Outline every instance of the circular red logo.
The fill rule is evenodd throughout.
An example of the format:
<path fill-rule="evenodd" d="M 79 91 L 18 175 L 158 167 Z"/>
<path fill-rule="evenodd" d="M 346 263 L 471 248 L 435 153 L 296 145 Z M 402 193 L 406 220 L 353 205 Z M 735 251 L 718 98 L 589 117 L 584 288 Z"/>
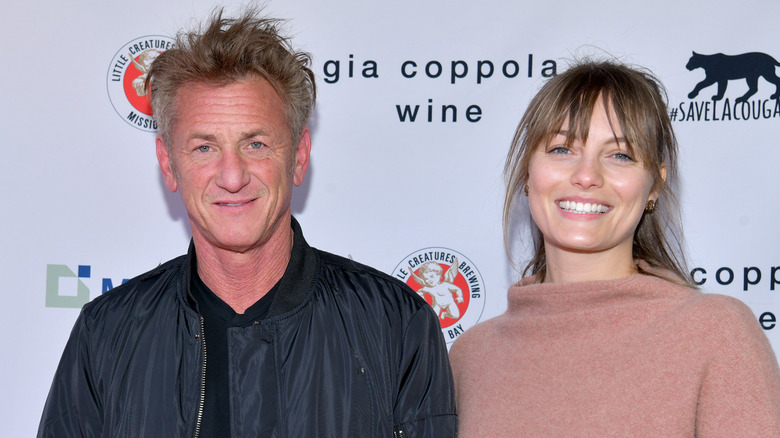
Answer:
<path fill-rule="evenodd" d="M 152 109 L 148 91 L 144 85 L 153 61 L 162 53 L 174 46 L 174 41 L 170 38 L 157 35 L 151 35 L 138 38 L 126 44 L 116 52 L 109 67 L 107 77 L 107 86 L 109 98 L 117 114 L 128 123 L 141 130 L 153 132 L 158 128 L 156 122 L 152 117 Z"/>
<path fill-rule="evenodd" d="M 478 322 L 484 308 L 485 289 L 481 275 L 472 262 L 462 254 L 449 248 L 431 247 L 413 252 L 397 265 L 392 275 L 403 281 L 409 286 L 429 304 L 438 317 L 445 340 L 449 343 Z"/>

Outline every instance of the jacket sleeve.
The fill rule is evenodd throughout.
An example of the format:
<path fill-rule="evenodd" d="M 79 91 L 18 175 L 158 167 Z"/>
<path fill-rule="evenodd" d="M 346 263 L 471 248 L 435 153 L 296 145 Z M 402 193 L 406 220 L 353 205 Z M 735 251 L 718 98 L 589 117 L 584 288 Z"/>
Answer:
<path fill-rule="evenodd" d="M 725 308 L 713 330 L 715 342 L 711 347 L 714 352 L 701 385 L 696 420 L 696 429 L 698 437 L 780 437 L 780 374 L 777 361 L 768 340 L 757 323 L 752 311 L 740 302 L 724 296 Z"/>
<path fill-rule="evenodd" d="M 405 331 L 398 378 L 399 390 L 394 409 L 394 438 L 405 438 L 420 437 L 441 438 L 456 437 L 457 427 L 454 399 L 454 385 L 446 347 L 438 320 L 430 307 L 426 305 L 417 310 Z"/>
<path fill-rule="evenodd" d="M 102 429 L 102 410 L 100 398 L 100 390 L 95 384 L 90 365 L 90 332 L 87 326 L 84 310 L 83 310 L 76 322 L 67 343 L 55 375 L 43 412 L 37 436 L 43 438 L 100 437 Z"/>

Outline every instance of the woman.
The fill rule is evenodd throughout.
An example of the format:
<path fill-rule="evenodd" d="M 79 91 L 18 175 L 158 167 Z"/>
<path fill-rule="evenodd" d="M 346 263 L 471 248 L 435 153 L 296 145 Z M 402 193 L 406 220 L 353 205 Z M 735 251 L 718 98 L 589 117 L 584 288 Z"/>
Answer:
<path fill-rule="evenodd" d="M 520 200 L 527 196 L 535 242 L 535 254 L 523 273 L 529 275 L 508 290 L 508 312 L 476 326 L 458 338 L 451 351 L 458 406 L 460 437 L 570 436 L 737 437 L 780 437 L 780 379 L 773 351 L 750 310 L 734 298 L 700 293 L 691 283 L 682 259 L 679 240 L 668 232 L 677 221 L 673 182 L 676 171 L 676 143 L 659 81 L 649 73 L 610 62 L 584 62 L 548 81 L 533 99 L 519 124 L 505 167 L 508 184 L 504 213 L 505 242 L 511 215 Z"/>

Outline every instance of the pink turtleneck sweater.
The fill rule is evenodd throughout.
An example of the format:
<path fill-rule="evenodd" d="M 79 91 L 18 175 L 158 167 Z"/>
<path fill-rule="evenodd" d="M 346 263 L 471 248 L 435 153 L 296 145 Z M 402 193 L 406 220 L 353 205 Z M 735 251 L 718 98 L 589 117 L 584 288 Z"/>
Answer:
<path fill-rule="evenodd" d="M 450 352 L 456 384 L 460 437 L 758 437 L 780 437 L 780 375 L 774 353 L 751 311 L 737 299 L 695 291 L 652 276 L 638 274 L 616 280 L 563 284 L 534 284 L 531 277 L 509 288 L 507 313 L 473 327 L 457 339 Z"/>

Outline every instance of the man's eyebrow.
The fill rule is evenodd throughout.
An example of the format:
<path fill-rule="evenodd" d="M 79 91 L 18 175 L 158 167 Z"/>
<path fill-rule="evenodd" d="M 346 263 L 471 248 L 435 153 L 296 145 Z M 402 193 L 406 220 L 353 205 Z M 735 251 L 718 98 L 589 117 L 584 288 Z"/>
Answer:
<path fill-rule="evenodd" d="M 190 140 L 194 139 L 208 141 L 216 141 L 217 139 L 214 134 L 209 134 L 201 132 L 196 132 L 189 136 Z M 251 131 L 247 132 L 241 134 L 241 140 L 244 140 L 260 136 L 267 135 L 265 131 L 261 129 Z"/>
<path fill-rule="evenodd" d="M 242 133 L 241 135 L 241 139 L 244 140 L 256 137 L 268 135 L 266 131 L 262 129 L 257 129 L 252 131 Z"/>
<path fill-rule="evenodd" d="M 195 139 L 209 141 L 216 141 L 216 137 L 212 134 L 208 134 L 199 132 L 196 132 L 191 135 L 190 135 L 189 139 L 191 140 Z"/>

